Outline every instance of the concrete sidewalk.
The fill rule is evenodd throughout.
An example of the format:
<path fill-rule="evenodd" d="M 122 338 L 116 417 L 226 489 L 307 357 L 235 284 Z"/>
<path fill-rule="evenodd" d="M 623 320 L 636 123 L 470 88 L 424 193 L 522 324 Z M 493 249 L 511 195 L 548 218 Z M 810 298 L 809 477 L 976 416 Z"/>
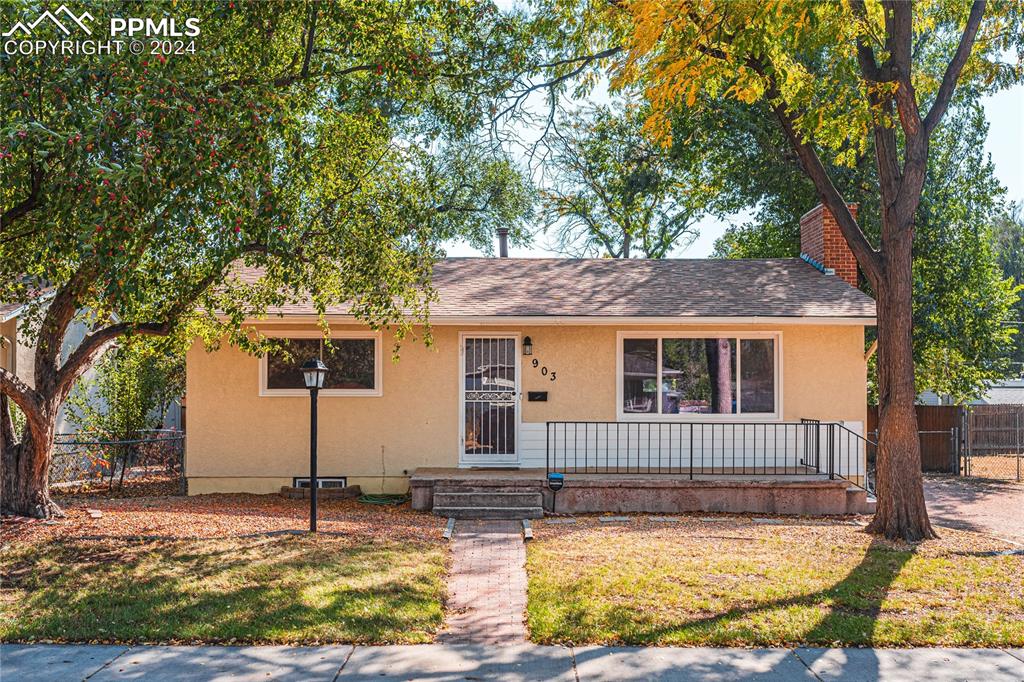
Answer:
<path fill-rule="evenodd" d="M 820 680 L 824 681 L 903 680 L 910 682 L 955 680 L 1024 681 L 1024 650 L 972 649 L 758 649 L 595 647 L 565 648 L 525 644 L 508 646 L 477 644 L 366 647 L 346 645 L 314 647 L 246 646 L 238 647 L 192 646 L 25 645 L 5 644 L 0 645 L 0 678 L 3 682 L 141 680 L 160 682 L 175 680 L 305 680 L 329 682 L 336 680 L 427 680 L 431 682 L 463 680 L 607 680 L 616 682 L 658 680 Z"/>

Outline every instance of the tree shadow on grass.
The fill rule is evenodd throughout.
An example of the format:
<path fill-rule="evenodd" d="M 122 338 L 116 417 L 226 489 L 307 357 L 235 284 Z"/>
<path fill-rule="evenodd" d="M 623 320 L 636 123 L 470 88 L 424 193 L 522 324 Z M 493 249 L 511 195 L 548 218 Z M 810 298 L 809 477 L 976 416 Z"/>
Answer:
<path fill-rule="evenodd" d="M 286 539 L 257 546 L 258 556 L 252 554 L 253 545 L 241 543 L 237 552 L 196 550 L 185 543 L 171 547 L 147 547 L 120 564 L 102 564 L 88 559 L 71 561 L 55 571 L 52 563 L 74 557 L 74 547 L 63 547 L 45 558 L 36 558 L 40 572 L 21 572 L 16 584 L 6 586 L 21 592 L 20 604 L 7 603 L 2 639 L 9 641 L 52 639 L 67 641 L 149 642 L 374 642 L 428 641 L 444 620 L 441 604 L 443 556 L 431 556 L 431 548 L 407 543 L 383 543 L 330 547 L 305 545 Z"/>
<path fill-rule="evenodd" d="M 757 645 L 769 647 L 781 646 L 827 646 L 872 644 L 884 600 L 903 567 L 913 555 L 911 551 L 894 549 L 874 540 L 857 565 L 841 580 L 825 589 L 733 608 L 711 616 L 680 622 L 656 624 L 651 617 L 638 620 L 636 608 L 620 604 L 613 606 L 602 614 L 602 629 L 619 634 L 626 645 L 662 645 L 680 642 L 688 644 L 699 643 L 715 646 Z M 825 614 L 796 641 L 782 641 L 766 636 L 756 622 L 758 616 L 788 618 L 787 610 L 795 607 L 815 607 L 827 609 Z M 799 655 L 804 665 L 811 666 L 822 657 L 829 657 L 822 664 L 842 666 L 850 662 L 844 652 L 802 648 Z M 720 673 L 710 661 L 690 661 L 682 657 L 672 673 L 685 677 Z M 783 657 L 773 657 L 769 651 L 751 653 L 756 665 L 766 666 L 777 673 L 797 674 L 788 668 L 793 662 Z M 575 589 L 569 589 L 567 599 L 575 604 L 563 613 L 563 632 L 573 629 L 569 622 L 585 623 L 589 613 L 577 607 L 587 599 L 573 600 Z M 878 658 L 866 650 L 856 658 L 858 678 L 874 679 L 879 670 Z M 602 656 L 600 650 L 583 650 L 576 653 L 577 666 L 590 658 Z M 584 625 L 576 630 L 582 633 L 588 627 Z"/>
<path fill-rule="evenodd" d="M 762 615 L 767 617 L 794 607 L 817 607 L 826 609 L 825 615 L 801 635 L 800 642 L 808 644 L 871 644 L 883 603 L 892 584 L 913 555 L 912 551 L 896 550 L 878 541 L 873 541 L 857 565 L 841 581 L 821 590 L 734 607 L 713 615 L 680 622 L 657 623 L 654 616 L 643 616 L 632 604 L 616 604 L 601 612 L 599 627 L 604 631 L 617 634 L 625 644 L 658 644 L 675 642 L 705 642 L 715 645 L 730 645 L 742 640 L 746 643 L 776 646 L 781 642 L 758 632 L 756 624 L 746 626 L 741 623 Z M 583 634 L 595 627 L 594 613 L 586 607 L 592 589 L 583 582 L 561 589 L 562 601 L 556 631 Z"/>

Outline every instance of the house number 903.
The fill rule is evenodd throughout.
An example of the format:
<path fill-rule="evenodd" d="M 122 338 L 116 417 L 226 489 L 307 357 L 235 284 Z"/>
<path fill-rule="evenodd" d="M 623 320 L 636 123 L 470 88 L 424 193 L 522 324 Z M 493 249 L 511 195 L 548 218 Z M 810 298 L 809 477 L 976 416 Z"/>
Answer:
<path fill-rule="evenodd" d="M 531 362 L 532 366 L 536 368 L 540 367 L 540 371 L 542 376 L 549 376 L 552 382 L 556 380 L 556 371 L 550 370 L 545 366 L 541 366 L 538 359 L 534 358 Z"/>

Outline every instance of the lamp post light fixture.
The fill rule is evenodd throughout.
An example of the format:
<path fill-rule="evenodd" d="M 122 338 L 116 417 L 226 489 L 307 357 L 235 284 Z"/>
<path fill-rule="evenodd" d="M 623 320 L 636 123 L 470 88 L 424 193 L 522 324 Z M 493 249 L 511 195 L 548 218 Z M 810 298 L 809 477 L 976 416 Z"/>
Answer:
<path fill-rule="evenodd" d="M 317 432 L 318 392 L 323 386 L 325 377 L 328 370 L 325 364 L 318 358 L 312 358 L 301 366 L 305 385 L 309 389 L 311 399 L 310 450 L 310 532 L 315 533 L 317 529 L 317 495 L 318 489 L 317 466 Z"/>
<path fill-rule="evenodd" d="M 533 345 L 531 337 L 527 336 L 523 338 L 522 347 L 522 352 L 524 356 L 531 356 L 533 353 Z"/>

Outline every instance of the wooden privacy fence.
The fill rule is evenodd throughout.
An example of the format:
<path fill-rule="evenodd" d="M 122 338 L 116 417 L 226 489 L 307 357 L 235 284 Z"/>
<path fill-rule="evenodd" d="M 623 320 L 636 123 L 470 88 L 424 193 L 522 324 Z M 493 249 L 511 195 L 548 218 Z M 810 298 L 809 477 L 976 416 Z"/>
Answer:
<path fill-rule="evenodd" d="M 916 405 L 922 462 L 922 471 L 959 473 L 960 436 L 963 425 L 963 408 L 959 406 L 942 406 Z M 877 442 L 878 418 L 878 406 L 868 405 L 867 426 L 868 437 Z M 869 459 L 873 461 L 874 452 L 869 452 Z"/>

